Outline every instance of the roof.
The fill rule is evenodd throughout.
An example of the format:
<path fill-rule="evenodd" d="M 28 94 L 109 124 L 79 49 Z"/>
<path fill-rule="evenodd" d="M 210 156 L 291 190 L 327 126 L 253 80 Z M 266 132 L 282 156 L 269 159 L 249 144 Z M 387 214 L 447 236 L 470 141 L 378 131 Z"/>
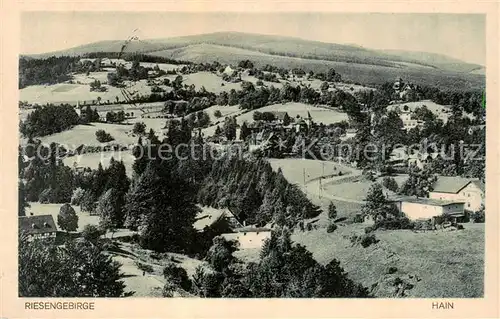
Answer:
<path fill-rule="evenodd" d="M 57 230 L 54 220 L 52 215 L 38 215 L 34 216 L 23 216 L 19 217 L 18 226 L 19 224 L 19 232 L 25 232 L 28 234 L 40 234 L 52 232 L 56 232 Z"/>
<path fill-rule="evenodd" d="M 484 191 L 484 185 L 477 179 L 473 179 L 460 177 L 440 176 L 434 185 L 433 192 L 448 193 L 452 193 L 456 194 L 470 183 L 472 182 L 482 190 Z"/>
<path fill-rule="evenodd" d="M 425 205 L 438 206 L 446 206 L 456 204 L 464 204 L 464 201 L 450 200 L 442 200 L 426 198 L 420 198 L 408 196 L 396 196 L 389 199 L 390 202 L 405 202 Z"/>

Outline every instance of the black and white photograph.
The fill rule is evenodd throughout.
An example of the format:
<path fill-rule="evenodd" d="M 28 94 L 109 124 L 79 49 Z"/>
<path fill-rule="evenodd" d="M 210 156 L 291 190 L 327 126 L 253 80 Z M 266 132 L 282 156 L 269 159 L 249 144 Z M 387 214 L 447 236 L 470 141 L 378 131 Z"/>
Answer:
<path fill-rule="evenodd" d="M 20 14 L 20 34 L 18 118 L 18 297 L 96 298 L 485 298 L 485 222 L 490 222 L 486 205 L 486 50 L 486 15 L 477 13 L 205 12 L 33 11 Z"/>

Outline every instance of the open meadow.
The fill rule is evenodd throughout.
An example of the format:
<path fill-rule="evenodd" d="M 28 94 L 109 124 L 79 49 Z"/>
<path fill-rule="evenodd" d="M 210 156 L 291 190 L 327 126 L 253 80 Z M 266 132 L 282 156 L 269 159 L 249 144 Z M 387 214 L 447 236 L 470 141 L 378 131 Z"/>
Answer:
<path fill-rule="evenodd" d="M 306 159 L 301 159 L 289 158 L 287 159 L 268 159 L 269 162 L 274 170 L 281 168 L 283 174 L 288 181 L 295 184 L 304 185 L 304 181 L 307 183 L 320 177 L 327 176 L 337 175 L 342 171 L 342 177 L 358 170 L 354 168 L 330 161 L 326 161 Z"/>
<path fill-rule="evenodd" d="M 70 130 L 65 131 L 37 138 L 43 143 L 49 144 L 53 142 L 63 145 L 70 149 L 75 150 L 79 145 L 98 146 L 109 144 L 131 145 L 136 143 L 139 137 L 132 133 L 133 125 L 121 124 L 93 123 L 86 125 L 77 125 Z M 95 133 L 99 130 L 103 130 L 110 134 L 115 139 L 108 143 L 100 143 L 96 138 Z M 25 143 L 27 139 L 25 137 L 22 142 Z"/>
<path fill-rule="evenodd" d="M 52 215 L 53 218 L 59 231 L 61 230 L 57 224 L 57 216 L 61 207 L 64 204 L 44 204 L 36 202 L 30 202 L 29 205 L 30 205 L 26 210 L 26 216 L 30 216 L 32 214 L 36 216 L 39 215 Z M 72 204 L 72 206 L 78 217 L 78 227 L 77 231 L 81 232 L 86 225 L 99 225 L 99 216 L 92 216 L 86 212 L 81 212 L 80 207 Z"/>
<path fill-rule="evenodd" d="M 74 75 L 72 82 L 68 81 L 64 83 L 60 83 L 51 85 L 32 85 L 19 90 L 19 100 L 34 104 L 42 105 L 48 103 L 70 103 L 74 104 L 78 101 L 83 104 L 84 102 L 88 103 L 93 101 L 97 101 L 100 96 L 102 102 L 115 102 L 117 97 L 121 102 L 125 100 L 120 88 L 107 85 L 107 72 L 93 72 L 88 76 L 81 74 Z M 147 95 L 151 94 L 151 87 L 147 85 L 147 80 L 134 81 L 136 82 L 126 81 L 125 85 L 128 91 L 136 94 Z M 99 80 L 107 90 L 106 92 L 91 92 L 89 84 L 95 80 Z"/>
<path fill-rule="evenodd" d="M 312 252 L 315 259 L 322 264 L 326 264 L 334 258 L 340 261 L 341 265 L 348 273 L 350 278 L 359 282 L 370 289 L 378 297 L 394 297 L 397 278 L 412 285 L 412 289 L 406 290 L 405 296 L 415 298 L 477 298 L 483 296 L 484 274 L 484 224 L 464 224 L 464 230 L 452 231 L 432 231 L 421 233 L 405 230 L 375 230 L 375 235 L 379 242 L 366 248 L 359 245 L 353 245 L 349 239 L 352 234 L 363 235 L 365 224 L 352 224 L 339 227 L 335 232 L 329 233 L 323 228 L 307 232 L 295 232 L 291 237 L 295 242 L 304 245 Z M 389 267 L 396 268 L 389 271 Z"/>

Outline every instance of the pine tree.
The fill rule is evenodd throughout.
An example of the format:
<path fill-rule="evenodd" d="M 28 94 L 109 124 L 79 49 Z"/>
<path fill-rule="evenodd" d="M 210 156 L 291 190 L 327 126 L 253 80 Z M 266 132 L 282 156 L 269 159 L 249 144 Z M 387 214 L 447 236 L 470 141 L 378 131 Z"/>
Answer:
<path fill-rule="evenodd" d="M 148 163 L 147 153 L 147 149 L 143 146 L 142 137 L 139 137 L 137 144 L 138 145 L 135 145 L 132 151 L 133 152 L 133 156 L 136 158 L 133 164 L 133 168 L 134 172 L 137 176 L 142 174 L 146 168 L 146 167 Z"/>
<path fill-rule="evenodd" d="M 193 233 L 193 225 L 195 217 L 199 210 L 195 204 L 194 190 L 192 186 L 177 176 L 173 170 L 175 163 L 166 160 L 162 163 L 150 162 L 143 173 L 127 195 L 126 212 L 127 226 L 132 227 L 138 227 L 141 234 L 141 242 L 144 247 L 158 251 L 185 251 L 189 246 Z"/>
<path fill-rule="evenodd" d="M 250 134 L 251 134 L 250 129 L 249 130 L 246 120 L 242 125 L 240 131 L 240 140 L 241 140 L 245 141 Z"/>
<path fill-rule="evenodd" d="M 105 229 L 113 232 L 123 224 L 123 216 L 122 211 L 118 203 L 118 196 L 117 192 L 114 188 L 110 188 L 101 196 L 97 204 L 96 211 L 97 215 L 100 217 L 99 224 L 102 229 Z"/>

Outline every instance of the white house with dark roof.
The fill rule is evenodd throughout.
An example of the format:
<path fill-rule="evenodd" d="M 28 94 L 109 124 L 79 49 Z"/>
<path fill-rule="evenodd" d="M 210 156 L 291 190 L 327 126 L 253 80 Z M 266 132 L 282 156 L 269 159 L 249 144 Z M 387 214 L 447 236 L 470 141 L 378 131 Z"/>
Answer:
<path fill-rule="evenodd" d="M 431 219 L 438 216 L 447 216 L 453 218 L 460 218 L 464 216 L 464 202 L 460 200 L 443 200 L 427 198 L 421 198 L 406 196 L 402 196 L 398 197 L 395 197 L 389 200 L 391 202 L 395 204 L 398 210 L 406 215 L 411 220 Z"/>
<path fill-rule="evenodd" d="M 36 239 L 54 239 L 57 233 L 57 229 L 52 215 L 37 215 L 35 216 L 19 216 L 18 223 L 19 233 L 26 235 L 29 241 Z"/>
<path fill-rule="evenodd" d="M 466 210 L 475 211 L 479 210 L 484 203 L 485 190 L 484 185 L 479 179 L 474 179 L 458 177 L 449 177 L 441 176 L 435 183 L 433 191 L 429 193 L 429 198 L 441 200 L 456 200 L 464 202 L 464 207 Z"/>

